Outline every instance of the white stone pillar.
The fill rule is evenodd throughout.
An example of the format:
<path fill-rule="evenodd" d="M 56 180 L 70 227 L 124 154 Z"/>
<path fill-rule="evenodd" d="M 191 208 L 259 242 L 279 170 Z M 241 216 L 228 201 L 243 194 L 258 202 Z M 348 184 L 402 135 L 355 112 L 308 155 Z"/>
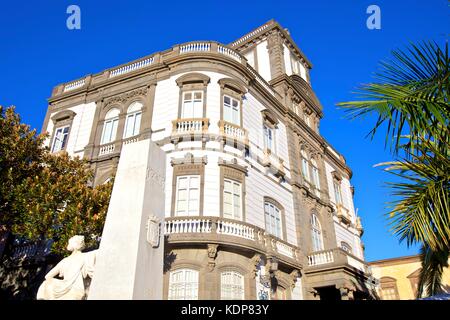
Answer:
<path fill-rule="evenodd" d="M 163 263 L 164 241 L 163 231 L 164 223 L 164 188 L 166 156 L 165 152 L 148 139 L 123 145 L 111 197 L 96 263 L 95 269 L 88 296 L 88 300 L 105 299 L 162 299 L 163 283 Z M 154 234 L 156 224 L 148 221 L 153 215 L 161 221 L 159 228 L 160 236 L 156 244 Z"/>

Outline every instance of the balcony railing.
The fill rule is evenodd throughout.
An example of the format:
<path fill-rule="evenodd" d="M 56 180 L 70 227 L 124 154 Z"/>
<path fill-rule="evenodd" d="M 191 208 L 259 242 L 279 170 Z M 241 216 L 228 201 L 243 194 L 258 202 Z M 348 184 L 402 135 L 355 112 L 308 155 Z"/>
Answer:
<path fill-rule="evenodd" d="M 337 216 L 340 221 L 348 225 L 350 225 L 352 220 L 348 209 L 346 208 L 341 204 L 337 204 Z"/>
<path fill-rule="evenodd" d="M 107 155 L 113 153 L 115 153 L 114 152 L 116 148 L 116 142 L 112 142 L 101 146 L 99 150 L 99 154 L 97 155 L 102 156 Z"/>
<path fill-rule="evenodd" d="M 308 256 L 308 266 L 314 266 L 331 263 L 334 262 L 334 257 L 332 249 L 327 251 L 322 251 L 316 252 Z"/>
<path fill-rule="evenodd" d="M 221 236 L 228 236 L 243 239 L 247 241 L 251 244 L 253 248 L 265 252 L 269 252 L 289 258 L 298 262 L 300 258 L 296 247 L 282 240 L 267 233 L 262 229 L 253 225 L 238 221 L 217 217 L 174 217 L 165 219 L 164 230 L 164 234 L 168 236 L 182 235 L 186 236 L 186 241 L 193 241 L 196 235 L 201 239 L 207 241 L 208 237 Z M 219 237 L 216 241 L 221 240 Z"/>
<path fill-rule="evenodd" d="M 313 267 L 331 265 L 331 264 L 338 265 L 347 265 L 357 269 L 365 273 L 369 272 L 368 265 L 364 261 L 347 252 L 340 248 L 335 248 L 333 249 L 314 252 L 307 256 L 308 263 L 308 267 Z"/>
<path fill-rule="evenodd" d="M 172 121 L 173 127 L 172 131 L 172 135 L 189 135 L 197 133 L 206 133 L 208 129 L 209 123 L 209 118 L 187 118 L 185 119 L 179 119 Z"/>
<path fill-rule="evenodd" d="M 274 175 L 277 176 L 281 177 L 285 176 L 284 164 L 284 160 L 280 158 L 274 154 L 272 152 L 270 149 L 264 149 L 263 154 L 263 165 L 270 168 Z"/>
<path fill-rule="evenodd" d="M 84 77 L 81 79 L 58 85 L 52 93 L 52 97 L 54 97 L 70 91 L 86 87 L 88 85 L 95 85 L 96 87 L 109 81 L 114 81 L 114 78 L 126 74 L 136 72 L 145 72 L 152 69 L 174 60 L 178 56 L 189 56 L 189 54 L 199 54 L 216 55 L 229 58 L 242 65 L 243 69 L 247 71 L 259 86 L 261 86 L 273 96 L 277 95 L 269 83 L 248 63 L 246 58 L 229 46 L 224 45 L 213 41 L 195 41 L 174 46 L 168 50 L 143 57 L 122 65 L 108 69 L 100 73 Z"/>
<path fill-rule="evenodd" d="M 226 140 L 226 142 L 229 142 L 233 144 L 237 142 L 245 146 L 248 146 L 249 142 L 248 137 L 248 130 L 244 129 L 239 126 L 229 122 L 221 120 L 218 124 L 219 124 L 220 135 L 224 137 Z"/>

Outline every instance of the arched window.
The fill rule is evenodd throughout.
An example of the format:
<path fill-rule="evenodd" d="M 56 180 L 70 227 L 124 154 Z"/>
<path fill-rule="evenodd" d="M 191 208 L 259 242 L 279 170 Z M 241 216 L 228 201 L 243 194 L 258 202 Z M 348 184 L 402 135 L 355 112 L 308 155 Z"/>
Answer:
<path fill-rule="evenodd" d="M 115 140 L 116 138 L 117 130 L 119 119 L 119 113 L 120 113 L 119 109 L 115 108 L 114 108 L 110 110 L 109 110 L 105 117 L 102 134 L 101 140 L 101 144 L 106 144 L 111 142 Z"/>
<path fill-rule="evenodd" d="M 244 277 L 241 273 L 234 271 L 226 271 L 221 273 L 221 299 L 228 300 L 244 300 Z"/>
<path fill-rule="evenodd" d="M 128 107 L 125 126 L 124 134 L 124 138 L 127 138 L 138 135 L 140 130 L 140 126 L 142 114 L 142 104 L 139 102 L 134 102 Z"/>
<path fill-rule="evenodd" d="M 178 269 L 170 272 L 169 286 L 168 299 L 171 300 L 198 300 L 198 283 L 199 275 L 198 271 L 190 269 Z"/>
<path fill-rule="evenodd" d="M 341 244 L 341 248 L 345 251 L 349 253 L 352 253 L 352 247 L 346 242 L 342 241 Z"/>
<path fill-rule="evenodd" d="M 318 218 L 316 214 L 312 214 L 311 216 L 312 240 L 312 250 L 315 251 L 319 251 L 323 250 L 323 243 L 321 226 Z"/>
<path fill-rule="evenodd" d="M 281 209 L 273 203 L 268 201 L 265 201 L 264 206 L 265 214 L 265 218 L 266 232 L 267 232 L 279 238 L 283 238 L 282 233 L 282 232 Z"/>
<path fill-rule="evenodd" d="M 399 300 L 399 296 L 396 281 L 396 279 L 391 277 L 383 277 L 380 279 L 381 295 L 382 300 Z"/>
<path fill-rule="evenodd" d="M 308 157 L 305 150 L 302 149 L 301 152 L 302 170 L 303 178 L 304 176 L 305 180 L 310 181 L 309 166 L 308 161 Z"/>

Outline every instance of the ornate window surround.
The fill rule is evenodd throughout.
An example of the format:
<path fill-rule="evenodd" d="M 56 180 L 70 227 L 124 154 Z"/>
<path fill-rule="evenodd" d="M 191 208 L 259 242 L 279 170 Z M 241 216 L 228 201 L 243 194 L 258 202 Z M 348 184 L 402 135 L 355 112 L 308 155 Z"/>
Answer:
<path fill-rule="evenodd" d="M 223 78 L 218 81 L 220 88 L 220 117 L 221 121 L 224 121 L 224 96 L 227 95 L 239 101 L 240 113 L 240 127 L 243 128 L 243 97 L 247 92 L 245 85 L 234 79 L 230 78 Z"/>
<path fill-rule="evenodd" d="M 66 110 L 59 112 L 52 116 L 51 119 L 54 124 L 51 136 L 49 141 L 49 147 L 51 151 L 54 143 L 54 142 L 56 131 L 59 128 L 68 126 L 69 127 L 69 131 L 67 137 L 67 142 L 63 149 L 59 150 L 61 151 L 66 150 L 70 136 L 73 124 L 73 121 L 76 115 L 75 111 L 69 110 Z"/>
<path fill-rule="evenodd" d="M 207 164 L 207 160 L 206 156 L 200 158 L 193 157 L 192 153 L 186 153 L 185 157 L 180 159 L 172 158 L 171 163 L 173 170 L 172 187 L 171 206 L 171 217 L 175 217 L 176 197 L 176 191 L 177 177 L 185 175 L 200 175 L 200 188 L 199 211 L 199 216 L 203 216 L 204 198 L 205 171 L 205 165 Z"/>
<path fill-rule="evenodd" d="M 183 103 L 183 94 L 188 91 L 202 91 L 203 97 L 202 96 L 203 103 L 203 107 L 202 118 L 206 118 L 206 111 L 207 91 L 207 87 L 210 82 L 210 78 L 206 75 L 196 72 L 188 73 L 181 76 L 175 80 L 179 89 L 180 87 L 179 94 L 178 117 L 179 120 L 181 118 Z"/>
<path fill-rule="evenodd" d="M 229 179 L 241 183 L 241 221 L 246 221 L 246 212 L 245 208 L 246 190 L 245 176 L 247 175 L 247 168 L 238 164 L 236 159 L 229 161 L 224 160 L 220 157 L 218 164 L 220 168 L 220 217 L 224 218 L 223 217 L 224 185 L 224 179 Z"/>

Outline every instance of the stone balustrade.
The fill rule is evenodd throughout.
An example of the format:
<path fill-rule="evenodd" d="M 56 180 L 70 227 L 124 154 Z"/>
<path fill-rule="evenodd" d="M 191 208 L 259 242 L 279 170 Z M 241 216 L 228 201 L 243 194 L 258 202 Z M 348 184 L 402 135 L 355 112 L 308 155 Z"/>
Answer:
<path fill-rule="evenodd" d="M 284 164 L 284 160 L 279 157 L 271 152 L 272 151 L 268 149 L 264 149 L 263 154 L 263 159 L 262 164 L 267 167 L 269 167 L 275 176 L 283 176 L 285 175 Z"/>
<path fill-rule="evenodd" d="M 122 65 L 114 68 L 109 69 L 97 74 L 92 75 L 92 80 L 89 81 L 90 85 L 97 87 L 102 84 L 119 76 L 135 72 L 144 72 L 148 69 L 163 65 L 168 61 L 174 59 L 178 55 L 183 56 L 190 53 L 214 54 L 229 58 L 239 63 L 254 77 L 256 82 L 260 85 L 272 95 L 275 96 L 275 92 L 265 79 L 262 78 L 248 63 L 245 57 L 230 47 L 213 41 L 198 41 L 194 42 L 190 42 L 174 46 L 170 49 L 163 52 L 159 52 L 151 55 Z M 86 77 L 82 79 L 57 86 L 53 92 L 52 97 L 58 96 L 69 91 L 74 91 L 87 85 Z"/>
<path fill-rule="evenodd" d="M 332 249 L 313 252 L 307 256 L 308 263 L 308 267 L 314 267 L 331 265 L 333 264 L 337 266 L 339 265 L 341 266 L 346 265 L 354 268 L 360 271 L 365 273 L 369 273 L 368 265 L 364 261 L 360 259 L 348 252 L 347 252 L 341 248 L 336 248 Z"/>
<path fill-rule="evenodd" d="M 208 129 L 209 123 L 209 118 L 183 118 L 181 119 L 173 120 L 172 122 L 173 126 L 172 135 L 181 135 L 185 134 L 188 135 L 192 133 L 206 133 Z"/>
<path fill-rule="evenodd" d="M 348 209 L 343 206 L 342 204 L 338 204 L 336 207 L 337 213 L 336 213 L 339 220 L 344 223 L 348 225 L 350 225 L 352 221 L 351 216 Z"/>
<path fill-rule="evenodd" d="M 165 219 L 164 226 L 164 233 L 166 236 L 183 235 L 187 237 L 185 240 L 189 239 L 193 241 L 197 234 L 199 239 L 207 241 L 208 235 L 212 240 L 214 236 L 225 236 L 243 239 L 254 245 L 253 248 L 271 254 L 277 254 L 282 257 L 286 257 L 297 263 L 300 259 L 297 247 L 286 242 L 272 235 L 268 234 L 262 229 L 253 225 L 244 222 L 218 217 L 172 217 Z M 224 239 L 219 238 L 214 238 L 216 242 Z"/>
<path fill-rule="evenodd" d="M 115 150 L 115 146 L 116 148 L 115 142 L 107 144 L 101 146 L 99 150 L 99 154 L 97 155 L 102 156 L 107 155 L 113 153 Z"/>
<path fill-rule="evenodd" d="M 248 137 L 248 132 L 246 129 L 242 128 L 239 126 L 229 122 L 221 120 L 218 124 L 219 126 L 220 134 L 226 138 L 224 139 L 231 140 L 231 142 L 238 142 L 242 143 L 246 146 L 248 146 L 249 142 Z"/>
<path fill-rule="evenodd" d="M 72 82 L 65 85 L 64 84 L 64 88 L 63 92 L 66 92 L 80 88 L 84 86 L 86 82 L 85 78 L 83 78 L 83 79 Z"/>
<path fill-rule="evenodd" d="M 141 60 L 122 66 L 111 70 L 109 76 L 110 78 L 125 74 L 136 70 L 144 68 L 151 65 L 154 61 L 154 57 L 148 57 L 150 58 L 145 58 Z"/>

